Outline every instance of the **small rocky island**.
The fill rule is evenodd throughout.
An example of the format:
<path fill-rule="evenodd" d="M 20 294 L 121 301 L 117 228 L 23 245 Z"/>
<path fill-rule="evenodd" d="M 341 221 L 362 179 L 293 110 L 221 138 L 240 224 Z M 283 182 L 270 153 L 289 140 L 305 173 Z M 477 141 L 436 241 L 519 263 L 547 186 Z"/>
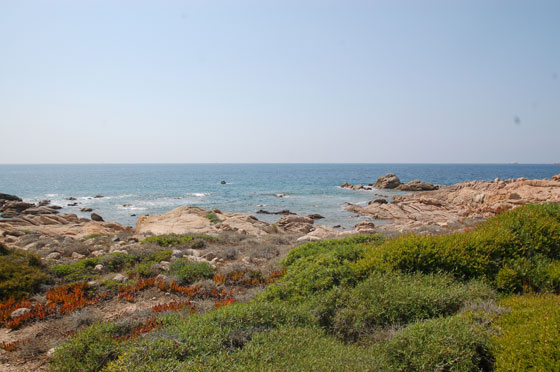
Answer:
<path fill-rule="evenodd" d="M 379 177 L 375 184 L 362 185 L 362 184 L 357 185 L 353 185 L 346 182 L 340 186 L 342 188 L 346 188 L 356 190 L 374 190 L 393 189 L 401 191 L 428 191 L 435 190 L 439 189 L 439 185 L 433 185 L 432 183 L 424 182 L 418 180 L 414 180 L 407 183 L 402 183 L 398 177 L 394 174 L 390 173 L 385 176 Z"/>

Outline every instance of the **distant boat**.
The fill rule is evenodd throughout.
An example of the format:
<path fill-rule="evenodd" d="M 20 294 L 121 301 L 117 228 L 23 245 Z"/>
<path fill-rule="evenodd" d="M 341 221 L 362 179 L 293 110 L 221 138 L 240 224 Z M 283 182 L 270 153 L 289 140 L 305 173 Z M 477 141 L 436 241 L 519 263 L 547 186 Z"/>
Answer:
<path fill-rule="evenodd" d="M 551 164 L 556 165 L 560 165 L 560 162 L 554 162 Z"/>
<path fill-rule="evenodd" d="M 520 164 L 516 161 L 512 161 L 508 164 Z"/>

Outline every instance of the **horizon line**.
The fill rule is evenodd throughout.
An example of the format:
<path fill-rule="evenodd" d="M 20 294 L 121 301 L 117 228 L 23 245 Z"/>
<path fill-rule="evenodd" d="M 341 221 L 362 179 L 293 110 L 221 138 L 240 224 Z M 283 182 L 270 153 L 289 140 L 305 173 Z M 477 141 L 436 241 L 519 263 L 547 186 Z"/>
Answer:
<path fill-rule="evenodd" d="M 96 163 L 82 162 L 71 163 L 57 162 L 55 163 L 0 163 L 0 166 L 47 165 L 317 165 L 321 164 L 328 165 L 354 165 L 358 164 L 362 165 L 381 165 L 385 164 L 398 165 L 409 165 L 413 164 L 418 165 L 560 165 L 560 162 L 539 162 L 535 163 L 515 162 L 100 162 Z"/>

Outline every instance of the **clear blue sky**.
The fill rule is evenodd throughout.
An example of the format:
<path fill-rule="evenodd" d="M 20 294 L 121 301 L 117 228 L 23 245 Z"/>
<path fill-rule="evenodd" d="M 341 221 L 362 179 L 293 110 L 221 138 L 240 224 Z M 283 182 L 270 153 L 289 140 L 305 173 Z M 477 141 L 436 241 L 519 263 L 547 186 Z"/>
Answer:
<path fill-rule="evenodd" d="M 50 1 L 0 0 L 0 163 L 206 162 L 560 162 L 560 1 L 523 0 L 415 1 L 306 1 L 302 0 L 152 1 Z"/>

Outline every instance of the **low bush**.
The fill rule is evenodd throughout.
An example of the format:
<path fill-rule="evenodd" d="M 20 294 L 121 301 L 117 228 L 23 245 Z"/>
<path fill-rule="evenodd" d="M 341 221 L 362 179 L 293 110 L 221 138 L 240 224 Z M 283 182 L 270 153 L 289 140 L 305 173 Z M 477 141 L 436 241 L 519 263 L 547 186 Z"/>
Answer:
<path fill-rule="evenodd" d="M 93 239 L 100 237 L 109 237 L 109 235 L 105 234 L 97 233 L 93 233 L 84 237 L 84 240 L 88 240 Z"/>
<path fill-rule="evenodd" d="M 211 211 L 209 212 L 207 212 L 205 216 L 212 224 L 216 224 L 217 223 L 222 222 L 217 215 L 217 214 Z"/>
<path fill-rule="evenodd" d="M 542 256 L 527 258 L 523 257 L 513 260 L 508 260 L 506 264 L 500 269 L 496 276 L 495 282 L 498 289 L 510 293 L 519 293 L 536 291 L 537 292 L 558 292 L 560 289 L 559 283 L 560 267 L 560 261 L 556 260 L 551 260 Z"/>
<path fill-rule="evenodd" d="M 410 275 L 373 273 L 369 278 L 352 289 L 342 288 L 337 288 L 324 295 L 320 295 L 313 301 L 308 302 L 312 308 L 312 312 L 317 316 L 321 325 L 331 330 L 339 337 L 347 341 L 355 341 L 389 325 L 398 327 L 417 321 L 442 316 L 451 315 L 459 311 L 462 307 L 471 302 L 485 301 L 494 297 L 492 289 L 484 283 L 476 281 L 465 283 L 457 283 L 450 275 L 433 275 L 414 274 Z"/>
<path fill-rule="evenodd" d="M 166 318 L 167 327 L 158 331 L 152 336 L 139 341 L 129 348 L 115 361 L 109 366 L 108 371 L 150 371 L 148 370 L 166 371 L 168 367 L 159 367 L 167 365 L 176 366 L 180 361 L 182 366 L 179 370 L 198 370 L 189 367 L 202 360 L 206 366 L 213 356 L 233 353 L 243 348 L 252 338 L 261 333 L 266 332 L 285 326 L 297 327 L 314 326 L 314 321 L 310 315 L 295 308 L 279 304 L 255 303 L 229 305 L 205 314 L 197 314 L 184 318 L 177 316 Z"/>
<path fill-rule="evenodd" d="M 129 331 L 128 329 L 113 323 L 98 323 L 83 330 L 71 337 L 59 347 L 57 348 L 50 361 L 50 371 L 55 372 L 73 372 L 77 371 L 88 372 L 98 372 L 112 360 L 116 359 L 122 350 L 122 345 L 115 339 Z"/>
<path fill-rule="evenodd" d="M 357 279 L 351 265 L 361 258 L 371 245 L 379 244 L 383 239 L 378 236 L 372 235 L 370 236 L 355 236 L 343 239 L 312 243 L 308 243 L 292 249 L 283 262 L 286 269 L 286 274 L 281 282 L 271 285 L 262 296 L 262 300 L 286 300 L 294 302 L 302 301 L 318 292 L 326 291 L 336 286 L 355 284 Z"/>
<path fill-rule="evenodd" d="M 10 250 L 0 243 L 0 300 L 5 300 L 9 298 L 19 299 L 28 296 L 37 291 L 40 285 L 49 279 L 42 264 L 39 256 L 20 250 Z"/>
<path fill-rule="evenodd" d="M 215 237 L 199 234 L 167 234 L 163 235 L 152 236 L 148 237 L 142 241 L 143 244 L 154 243 L 162 247 L 165 247 L 179 245 L 196 244 L 197 241 L 215 241 L 219 240 Z"/>
<path fill-rule="evenodd" d="M 475 327 L 464 317 L 458 316 L 427 320 L 415 323 L 396 333 L 392 340 L 382 346 L 387 362 L 391 367 L 390 371 L 438 371 L 475 372 L 491 370 L 493 359 L 489 350 L 490 348 L 486 334 Z"/>
<path fill-rule="evenodd" d="M 134 256 L 124 253 L 116 252 L 100 257 L 99 263 L 105 266 L 109 271 L 114 272 L 118 272 L 125 268 L 129 268 L 134 264 L 136 260 Z"/>
<path fill-rule="evenodd" d="M 363 277 L 374 271 L 394 271 L 431 273 L 440 271 L 448 272 L 461 279 L 484 278 L 495 281 L 500 271 L 508 265 L 539 259 L 556 260 L 560 259 L 560 205 L 552 204 L 526 205 L 494 217 L 482 223 L 473 232 L 436 236 L 421 236 L 409 235 L 388 241 L 377 248 L 372 248 L 353 266 L 357 275 Z M 500 275 L 500 282 L 503 290 L 522 291 L 516 283 L 508 284 L 508 281 L 515 280 L 513 272 L 516 267 L 510 267 Z M 546 290 L 546 286 L 540 287 L 542 281 L 536 277 L 532 282 L 536 287 L 529 286 L 531 290 Z M 524 275 L 517 269 L 522 281 Z"/>
<path fill-rule="evenodd" d="M 62 264 L 52 267 L 52 271 L 57 277 L 62 278 L 70 282 L 85 281 L 92 279 L 96 275 L 94 271 L 94 267 L 98 264 L 99 260 L 98 258 L 87 258 L 74 262 L 70 264 Z"/>
<path fill-rule="evenodd" d="M 560 371 L 560 296 L 550 294 L 548 295 L 536 295 L 516 296 L 501 300 L 500 305 L 511 308 L 509 313 L 499 318 L 495 324 L 497 335 L 492 338 L 492 349 L 496 358 L 495 367 L 495 372 L 510 371 Z"/>
<path fill-rule="evenodd" d="M 186 285 L 194 283 L 198 280 L 205 279 L 209 279 L 213 277 L 214 271 L 213 267 L 209 263 L 203 262 L 193 262 L 186 258 L 181 258 L 172 263 L 170 270 L 170 274 L 177 279 L 178 283 L 182 285 Z"/>
<path fill-rule="evenodd" d="M 339 342 L 334 338 L 326 335 L 318 329 L 306 328 L 282 327 L 274 330 L 257 334 L 241 349 L 235 353 L 222 353 L 217 357 L 213 359 L 209 366 L 202 365 L 201 371 L 224 371 L 247 372 L 256 371 L 313 372 L 317 371 L 330 372 L 344 371 L 349 372 L 360 372 L 389 371 L 388 366 L 384 364 L 383 356 L 374 348 L 364 348 L 353 345 L 346 345 Z"/>
<path fill-rule="evenodd" d="M 70 282 L 86 281 L 99 277 L 94 269 L 97 264 L 102 264 L 109 272 L 119 272 L 125 269 L 135 267 L 137 273 L 141 276 L 151 276 L 151 264 L 158 263 L 171 257 L 172 252 L 169 250 L 161 250 L 149 253 L 134 254 L 115 253 L 109 254 L 99 257 L 83 259 L 69 264 L 62 264 L 52 267 L 52 272 L 58 277 Z"/>
<path fill-rule="evenodd" d="M 365 248 L 370 245 L 380 245 L 384 240 L 383 236 L 375 234 L 373 235 L 353 235 L 345 238 L 306 243 L 292 249 L 289 252 L 282 262 L 287 268 L 294 263 L 294 262 L 306 257 L 315 256 L 324 253 L 329 253 L 344 246 L 350 246 L 354 247 Z"/>

